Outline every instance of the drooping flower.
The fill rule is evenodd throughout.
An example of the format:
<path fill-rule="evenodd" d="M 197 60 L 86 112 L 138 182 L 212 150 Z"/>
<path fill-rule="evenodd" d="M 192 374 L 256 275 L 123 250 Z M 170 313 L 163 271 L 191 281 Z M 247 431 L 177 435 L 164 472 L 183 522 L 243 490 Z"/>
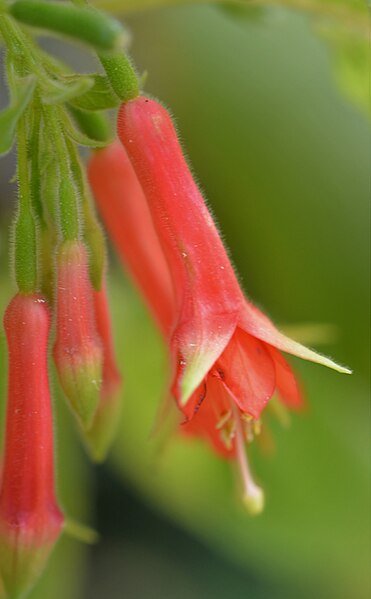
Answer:
<path fill-rule="evenodd" d="M 110 317 L 107 294 L 105 283 L 100 291 L 93 290 L 93 298 L 94 310 L 97 332 L 101 340 L 103 352 L 103 361 L 102 384 L 100 392 L 100 398 L 96 412 L 91 427 L 84 433 L 84 437 L 94 461 L 102 462 L 106 456 L 115 434 L 119 420 L 121 408 L 121 399 L 120 394 L 121 382 L 121 376 L 116 363 L 112 334 Z"/>
<path fill-rule="evenodd" d="M 166 110 L 155 101 L 144 97 L 139 97 L 121 106 L 118 121 L 118 134 L 129 156 L 146 197 L 153 222 L 169 268 L 175 293 L 175 319 L 170 341 L 174 375 L 172 391 L 192 430 L 209 438 L 215 447 L 235 454 L 239 459 L 245 482 L 246 500 L 253 512 L 262 508 L 262 495 L 253 489 L 247 462 L 241 450 L 244 436 L 243 420 L 256 419 L 276 390 L 289 406 L 300 405 L 300 395 L 294 375 L 279 350 L 319 363 L 342 372 L 350 371 L 281 334 L 268 318 L 246 299 L 241 289 L 218 232 L 185 160 L 174 127 Z"/>
<path fill-rule="evenodd" d="M 41 295 L 34 294 L 26 295 L 18 294 L 11 301 L 5 313 L 4 324 L 7 339 L 9 356 L 8 398 L 5 433 L 5 448 L 0 495 L 0 571 L 9 596 L 19 596 L 31 586 L 41 573 L 50 553 L 62 530 L 63 517 L 55 498 L 53 444 L 53 427 L 47 363 L 48 342 L 50 327 L 50 317 L 46 302 Z"/>
<path fill-rule="evenodd" d="M 93 291 L 89 278 L 87 253 L 83 244 L 78 241 L 65 241 L 59 249 L 57 260 L 56 326 L 56 339 L 53 351 L 53 355 L 62 387 L 72 409 L 78 418 L 82 426 L 86 431 L 91 425 L 99 402 L 102 377 L 103 356 L 101 343 L 96 328 L 93 301 Z"/>
<path fill-rule="evenodd" d="M 126 151 L 119 142 L 114 142 L 110 146 L 94 152 L 89 160 L 88 169 L 89 180 L 95 197 L 100 214 L 119 255 L 140 290 L 163 333 L 167 336 L 171 328 L 174 315 L 174 300 L 171 280 L 167 264 L 159 240 L 155 231 L 145 196 Z"/>

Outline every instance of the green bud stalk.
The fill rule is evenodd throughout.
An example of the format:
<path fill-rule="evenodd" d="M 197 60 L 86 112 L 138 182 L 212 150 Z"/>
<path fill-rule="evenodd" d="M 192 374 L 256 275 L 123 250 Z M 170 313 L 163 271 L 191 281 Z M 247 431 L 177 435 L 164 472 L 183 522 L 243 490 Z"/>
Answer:
<path fill-rule="evenodd" d="M 119 21 L 93 9 L 88 7 L 68 5 L 68 3 L 42 0 L 16 0 L 10 7 L 10 14 L 21 23 L 64 35 L 88 44 L 99 50 L 114 50 L 124 46 L 126 34 Z"/>

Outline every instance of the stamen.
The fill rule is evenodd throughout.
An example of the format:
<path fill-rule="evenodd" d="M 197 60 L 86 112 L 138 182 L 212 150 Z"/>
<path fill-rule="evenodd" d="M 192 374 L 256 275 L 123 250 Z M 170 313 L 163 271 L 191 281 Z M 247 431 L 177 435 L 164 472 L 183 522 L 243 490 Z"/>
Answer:
<path fill-rule="evenodd" d="M 232 415 L 232 411 L 230 410 L 221 415 L 221 417 L 216 426 L 217 430 L 221 430 L 227 423 L 231 417 Z"/>
<path fill-rule="evenodd" d="M 254 438 L 254 433 L 252 423 L 252 421 L 246 422 L 247 421 L 243 421 L 241 424 L 243 425 L 243 429 L 247 442 L 249 443 L 253 442 Z"/>
<path fill-rule="evenodd" d="M 242 478 L 244 489 L 244 494 L 243 498 L 245 506 L 250 514 L 256 515 L 262 512 L 264 507 L 264 492 L 255 482 L 252 477 L 246 452 L 244 435 L 241 421 L 241 417 L 237 408 L 233 403 L 232 407 L 235 418 L 235 433 L 236 455 L 238 464 Z"/>
<path fill-rule="evenodd" d="M 260 435 L 261 431 L 261 421 L 259 420 L 254 420 L 253 425 L 253 431 L 255 436 L 256 436 Z"/>

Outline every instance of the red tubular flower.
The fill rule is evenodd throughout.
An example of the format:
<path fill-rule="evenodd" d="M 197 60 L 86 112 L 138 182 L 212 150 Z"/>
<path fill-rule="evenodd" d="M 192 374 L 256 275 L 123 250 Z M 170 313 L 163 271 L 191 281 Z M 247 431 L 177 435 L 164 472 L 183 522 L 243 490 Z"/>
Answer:
<path fill-rule="evenodd" d="M 95 461 L 100 462 L 105 458 L 114 436 L 118 425 L 121 406 L 121 398 L 119 393 L 121 385 L 121 376 L 117 367 L 115 358 L 112 335 L 107 293 L 105 286 L 99 291 L 93 291 L 93 298 L 95 319 L 97 328 L 97 332 L 101 340 L 103 351 L 103 363 L 102 384 L 99 403 L 92 425 L 84 436 L 90 452 Z"/>
<path fill-rule="evenodd" d="M 160 245 L 143 191 L 125 150 L 118 141 L 109 146 L 93 153 L 88 164 L 89 179 L 98 207 L 100 214 L 120 256 L 147 302 L 147 303 L 162 330 L 167 336 L 171 327 L 174 314 L 174 305 L 172 286 L 167 264 Z"/>
<path fill-rule="evenodd" d="M 9 373 L 8 396 L 5 436 L 5 449 L 0 496 L 0 570 L 9 596 L 18 596 L 27 590 L 40 574 L 63 526 L 63 516 L 55 499 L 53 451 L 53 428 L 47 363 L 48 340 L 50 328 L 50 316 L 45 300 L 39 295 L 18 295 L 12 299 L 5 313 L 4 322 L 9 354 Z"/>
<path fill-rule="evenodd" d="M 145 194 L 156 231 L 160 240 L 172 279 L 176 297 L 176 315 L 170 343 L 174 370 L 173 392 L 192 429 L 209 438 L 216 447 L 220 446 L 220 434 L 231 441 L 224 446 L 238 457 L 244 477 L 246 500 L 252 512 L 262 508 L 262 493 L 252 482 L 243 448 L 243 419 L 257 419 L 276 389 L 290 407 L 300 404 L 299 391 L 292 371 L 278 349 L 330 367 L 342 372 L 350 372 L 329 359 L 310 350 L 281 334 L 266 316 L 245 299 L 215 225 L 186 163 L 174 127 L 166 110 L 155 101 L 144 97 L 138 97 L 121 106 L 118 121 L 118 135 L 128 154 Z"/>
<path fill-rule="evenodd" d="M 65 241 L 58 252 L 57 279 L 56 324 L 56 340 L 53 351 L 54 358 L 62 387 L 73 411 L 77 416 L 82 426 L 86 430 L 91 426 L 99 401 L 102 376 L 102 366 L 103 360 L 101 343 L 97 333 L 93 306 L 92 287 L 89 279 L 87 254 L 84 245 L 78 241 Z"/>

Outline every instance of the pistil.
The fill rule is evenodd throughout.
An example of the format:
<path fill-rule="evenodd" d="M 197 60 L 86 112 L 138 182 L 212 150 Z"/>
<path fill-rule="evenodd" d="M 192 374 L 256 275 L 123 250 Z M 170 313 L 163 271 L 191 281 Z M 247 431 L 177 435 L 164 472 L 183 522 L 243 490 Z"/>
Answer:
<path fill-rule="evenodd" d="M 245 446 L 245 441 L 241 418 L 238 408 L 235 405 L 233 401 L 231 401 L 232 408 L 235 420 L 235 438 L 236 456 L 237 462 L 240 472 L 243 485 L 243 500 L 247 510 L 252 515 L 256 515 L 262 512 L 264 508 L 264 491 L 255 482 L 252 476 Z"/>

